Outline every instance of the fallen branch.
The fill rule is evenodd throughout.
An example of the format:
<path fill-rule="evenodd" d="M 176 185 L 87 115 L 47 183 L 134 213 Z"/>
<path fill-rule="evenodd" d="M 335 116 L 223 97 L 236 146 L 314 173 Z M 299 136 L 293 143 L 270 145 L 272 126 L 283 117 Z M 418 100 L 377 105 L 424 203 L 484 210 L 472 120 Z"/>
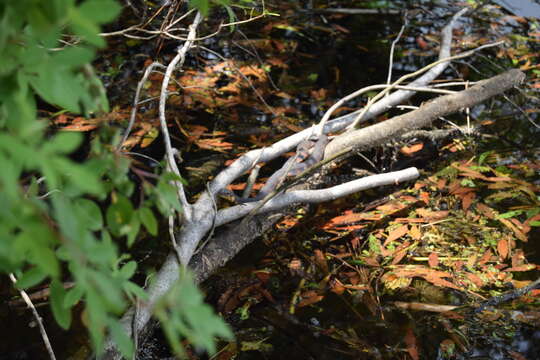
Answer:
<path fill-rule="evenodd" d="M 178 245 L 176 249 L 177 256 L 170 254 L 148 289 L 149 301 L 140 304 L 136 312 L 132 309 L 126 313 L 122 320 L 127 334 L 138 333 L 145 328 L 151 317 L 154 305 L 172 286 L 178 278 L 180 266 L 190 266 L 196 273 L 197 280 L 202 280 L 215 268 L 222 265 L 240 249 L 260 234 L 260 230 L 269 227 L 277 218 L 270 216 L 255 216 L 241 226 L 225 229 L 199 254 L 194 257 L 195 250 L 207 233 L 216 226 L 222 226 L 246 216 L 256 207 L 258 202 L 243 204 L 215 211 L 216 198 L 220 192 L 258 163 L 267 162 L 290 150 L 315 131 L 317 127 L 311 127 L 278 142 L 269 147 L 248 152 L 218 174 L 194 204 L 187 204 L 189 215 L 184 217 L 184 222 L 176 237 Z M 520 83 L 525 76 L 517 70 L 511 70 L 506 73 L 478 83 L 469 89 L 432 100 L 419 109 L 375 125 L 337 136 L 326 148 L 325 161 L 331 161 L 357 149 L 365 149 L 378 145 L 391 138 L 411 130 L 426 126 L 439 117 L 475 105 Z M 418 177 L 418 169 L 411 168 L 393 173 L 375 175 L 325 189 L 311 190 L 295 190 L 279 194 L 259 209 L 258 213 L 282 210 L 295 203 L 313 203 L 331 200 L 369 188 L 390 184 L 395 184 Z M 329 115 L 317 125 L 325 134 L 345 129 L 361 114 L 361 119 L 366 120 L 387 110 L 388 106 L 393 106 L 412 96 L 416 92 L 408 90 L 399 90 L 375 103 L 365 112 L 358 111 L 343 117 L 327 122 Z M 425 87 L 445 69 L 448 64 L 446 60 L 450 56 L 451 30 L 457 19 L 464 11 L 460 11 L 444 29 L 439 58 L 443 60 L 414 82 L 410 83 L 410 87 Z M 121 358 L 113 344 L 108 342 L 104 359 L 117 359 Z M 164 113 L 164 102 L 160 107 L 160 115 Z"/>

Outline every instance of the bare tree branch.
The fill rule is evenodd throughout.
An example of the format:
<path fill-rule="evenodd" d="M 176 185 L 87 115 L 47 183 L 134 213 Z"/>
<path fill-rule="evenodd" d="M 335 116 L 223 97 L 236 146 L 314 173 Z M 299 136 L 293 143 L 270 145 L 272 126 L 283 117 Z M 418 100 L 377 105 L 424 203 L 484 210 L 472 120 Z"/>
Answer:
<path fill-rule="evenodd" d="M 190 211 L 176 237 L 178 245 L 176 249 L 178 256 L 170 255 L 149 286 L 147 302 L 141 303 L 136 312 L 132 309 L 126 313 L 122 320 L 127 333 L 131 334 L 133 323 L 135 334 L 144 329 L 151 317 L 153 308 L 158 299 L 166 293 L 178 279 L 180 266 L 189 266 L 196 271 L 197 279 L 201 279 L 235 253 L 258 233 L 253 229 L 261 229 L 272 223 L 270 217 L 255 217 L 238 228 L 221 232 L 217 239 L 229 239 L 229 242 L 212 243 L 194 258 L 195 250 L 200 242 L 213 227 L 226 225 L 247 215 L 257 206 L 257 202 L 238 205 L 215 212 L 215 203 L 218 193 L 260 162 L 267 162 L 292 149 L 319 127 L 324 134 L 344 130 L 359 115 L 360 111 L 329 121 L 330 111 L 316 126 L 304 130 L 263 149 L 259 149 L 248 152 L 222 171 L 212 180 L 196 202 L 188 207 Z M 369 127 L 337 136 L 326 148 L 325 159 L 329 161 L 355 149 L 372 147 L 393 137 L 429 124 L 440 116 L 477 104 L 520 83 L 525 76 L 517 70 L 512 70 L 504 74 L 478 83 L 469 89 L 432 100 L 417 110 Z M 419 177 L 417 168 L 410 168 L 394 173 L 375 175 L 325 189 L 311 190 L 294 190 L 280 194 L 264 205 L 258 212 L 276 211 L 296 203 L 317 203 L 348 195 L 368 188 L 398 183 Z M 461 10 L 443 30 L 439 62 L 418 79 L 407 86 L 411 88 L 425 87 L 447 67 L 453 27 L 465 10 Z M 383 98 L 361 114 L 362 121 L 372 118 L 412 96 L 416 92 L 411 90 L 399 90 Z M 112 343 L 108 343 L 105 359 L 120 359 Z M 162 128 L 166 130 L 165 113 L 165 101 L 162 97 L 160 104 L 160 116 Z M 217 261 L 208 259 L 221 252 L 227 256 Z M 172 62 L 162 89 L 162 95 L 166 90 Z M 169 143 L 167 147 L 168 162 L 174 162 L 169 153 L 172 149 Z M 184 44 L 186 51 L 190 48 Z M 241 241 L 235 242 L 235 237 Z"/>

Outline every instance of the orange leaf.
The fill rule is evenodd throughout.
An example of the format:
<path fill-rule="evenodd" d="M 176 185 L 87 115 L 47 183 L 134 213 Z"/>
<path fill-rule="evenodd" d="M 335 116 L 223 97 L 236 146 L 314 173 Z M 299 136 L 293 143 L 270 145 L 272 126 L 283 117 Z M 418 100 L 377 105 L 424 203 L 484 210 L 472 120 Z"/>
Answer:
<path fill-rule="evenodd" d="M 207 139 L 200 139 L 195 142 L 200 148 L 205 149 L 210 149 L 212 150 L 224 152 L 233 148 L 233 144 L 228 142 L 222 141 L 225 138 L 221 137 L 217 137 L 219 138 Z"/>
<path fill-rule="evenodd" d="M 417 225 L 412 225 L 410 229 L 409 234 L 410 235 L 412 239 L 416 240 L 420 240 L 422 236 L 422 234 L 420 230 Z"/>
<path fill-rule="evenodd" d="M 345 286 L 337 279 L 333 278 L 330 282 L 330 291 L 331 291 L 339 295 L 343 294 L 343 293 L 345 290 Z"/>
<path fill-rule="evenodd" d="M 288 216 L 283 219 L 276 225 L 278 229 L 283 230 L 287 230 L 291 228 L 297 224 L 298 223 L 298 219 L 292 216 Z"/>
<path fill-rule="evenodd" d="M 416 42 L 420 49 L 425 50 L 429 47 L 428 43 L 420 36 L 419 35 L 416 39 Z"/>
<path fill-rule="evenodd" d="M 80 132 L 84 132 L 96 129 L 98 125 L 99 120 L 97 119 L 87 119 L 83 117 L 77 117 L 73 119 L 72 119 L 70 124 L 61 128 L 61 130 L 66 131 Z"/>
<path fill-rule="evenodd" d="M 486 262 L 490 261 L 492 255 L 491 250 L 488 249 L 481 258 L 480 258 L 478 263 L 481 265 L 485 264 Z"/>
<path fill-rule="evenodd" d="M 408 230 L 408 225 L 404 224 L 393 230 L 389 233 L 387 238 L 384 243 L 384 247 L 385 246 L 391 242 L 396 240 L 407 234 Z"/>
<path fill-rule="evenodd" d="M 505 239 L 500 239 L 497 245 L 497 250 L 502 260 L 506 259 L 507 258 L 509 254 L 508 241 Z"/>
<path fill-rule="evenodd" d="M 428 209 L 424 208 L 418 208 L 416 211 L 419 215 L 427 221 L 435 221 L 443 219 L 448 217 L 449 211 L 432 211 Z"/>
<path fill-rule="evenodd" d="M 431 253 L 428 257 L 428 263 L 430 267 L 434 268 L 438 266 L 439 265 L 439 261 L 438 254 L 434 253 Z"/>
<path fill-rule="evenodd" d="M 429 202 L 430 196 L 428 192 L 427 192 L 424 191 L 419 194 L 420 199 L 427 205 Z"/>
<path fill-rule="evenodd" d="M 417 143 L 419 144 L 414 144 L 410 146 L 405 146 L 400 149 L 400 152 L 405 155 L 409 156 L 423 149 L 424 145 L 423 143 Z"/>
<path fill-rule="evenodd" d="M 441 191 L 445 189 L 446 185 L 446 179 L 442 178 L 438 180 L 436 185 L 437 187 L 437 189 Z"/>
<path fill-rule="evenodd" d="M 523 272 L 532 270 L 536 269 L 536 265 L 532 264 L 525 264 L 509 268 L 504 270 L 504 271 L 509 272 Z"/>
<path fill-rule="evenodd" d="M 303 299 L 298 303 L 298 307 L 302 307 L 310 305 L 316 303 L 320 301 L 325 297 L 321 295 L 316 294 L 318 293 L 312 290 L 310 290 L 303 293 L 302 296 Z"/>
<path fill-rule="evenodd" d="M 396 265 L 397 264 L 406 256 L 408 252 L 408 248 L 410 244 L 407 240 L 406 242 L 401 245 L 394 254 L 394 258 L 391 263 L 392 265 Z"/>
<path fill-rule="evenodd" d="M 469 273 L 465 273 L 467 277 L 472 283 L 478 287 L 482 287 L 484 285 L 484 281 L 478 276 L 475 274 Z"/>

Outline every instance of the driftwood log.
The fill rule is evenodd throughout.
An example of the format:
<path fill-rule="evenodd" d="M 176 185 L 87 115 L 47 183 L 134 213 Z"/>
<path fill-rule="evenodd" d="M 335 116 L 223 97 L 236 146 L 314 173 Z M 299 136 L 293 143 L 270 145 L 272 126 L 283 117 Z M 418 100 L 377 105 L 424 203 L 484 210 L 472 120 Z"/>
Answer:
<path fill-rule="evenodd" d="M 314 131 L 310 128 L 282 140 L 267 148 L 250 151 L 219 173 L 210 183 L 194 204 L 188 203 L 180 186 L 178 191 L 184 207 L 181 226 L 176 235 L 177 250 L 169 255 L 148 289 L 149 301 L 127 311 L 122 320 L 126 332 L 139 338 L 138 344 L 143 342 L 148 330 L 153 308 L 157 300 L 169 290 L 178 278 L 181 267 L 188 267 L 195 273 L 196 281 L 201 282 L 214 271 L 236 255 L 239 251 L 274 224 L 280 217 L 280 211 L 296 203 L 319 203 L 348 195 L 366 189 L 391 184 L 396 184 L 417 178 L 419 174 L 417 168 L 410 168 L 393 173 L 381 174 L 359 179 L 332 187 L 314 190 L 291 190 L 277 195 L 265 203 L 255 202 L 236 205 L 228 208 L 216 209 L 216 199 L 219 192 L 260 162 L 267 162 L 292 149 Z M 526 76 L 518 70 L 510 70 L 504 73 L 480 82 L 465 90 L 436 98 L 424 104 L 418 109 L 374 125 L 345 132 L 335 137 L 326 147 L 325 159 L 340 158 L 357 150 L 364 150 L 380 145 L 409 131 L 430 126 L 432 122 L 440 117 L 474 106 L 521 83 Z M 416 91 L 398 90 L 374 104 L 363 114 L 361 120 L 365 121 L 410 98 Z M 449 59 L 452 32 L 457 20 L 465 11 L 461 10 L 442 31 L 439 60 Z M 338 133 L 351 124 L 360 113 L 358 111 L 324 123 L 323 133 Z M 447 68 L 449 61 L 442 61 L 408 86 L 426 87 Z M 121 359 L 120 355 L 110 338 L 101 359 Z M 196 247 L 213 231 L 214 235 L 202 250 L 194 255 Z M 255 210 L 257 214 L 242 222 L 241 220 Z M 190 31 L 191 40 L 195 38 L 195 25 Z"/>

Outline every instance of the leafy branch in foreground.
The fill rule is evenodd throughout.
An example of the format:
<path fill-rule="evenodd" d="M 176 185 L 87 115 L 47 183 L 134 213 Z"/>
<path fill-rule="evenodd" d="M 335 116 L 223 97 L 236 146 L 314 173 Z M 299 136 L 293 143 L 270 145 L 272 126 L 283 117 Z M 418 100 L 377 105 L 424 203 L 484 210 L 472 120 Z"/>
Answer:
<path fill-rule="evenodd" d="M 19 0 L 0 3 L 0 129 L 0 204 L 0 272 L 15 274 L 19 289 L 26 289 L 45 282 L 50 284 L 50 305 L 56 321 L 65 329 L 70 327 L 73 307 L 82 301 L 93 346 L 99 353 L 107 334 L 111 335 L 125 357 L 134 353 L 133 343 L 122 329 L 119 318 L 130 302 L 146 298 L 144 290 L 130 280 L 137 271 L 137 264 L 128 253 L 120 254 L 118 247 L 125 238 L 128 249 L 142 232 L 141 224 L 150 235 L 157 235 L 157 220 L 152 208 L 167 216 L 172 208 L 180 208 L 167 176 L 162 176 L 157 186 L 145 183 L 146 198 L 136 206 L 130 201 L 135 186 L 128 179 L 129 159 L 114 152 L 109 144 L 115 137 L 104 129 L 93 138 L 89 157 L 77 163 L 69 157 L 81 147 L 83 139 L 80 134 L 59 132 L 51 136 L 45 120 L 37 118 L 37 97 L 60 109 L 88 115 L 108 110 L 108 103 L 101 83 L 88 64 L 93 59 L 96 49 L 106 44 L 98 34 L 100 25 L 113 19 L 119 13 L 120 7 L 112 0 L 89 0 L 77 2 L 70 0 L 38 1 Z M 214 350 L 213 335 L 230 336 L 225 325 L 202 304 L 202 297 L 194 286 L 184 278 L 174 293 L 182 292 L 180 297 L 167 296 L 167 304 L 174 309 L 175 318 L 185 315 L 188 326 L 164 325 L 174 348 L 180 352 L 179 336 L 186 336 L 207 350 Z M 217 331 L 194 326 L 189 316 L 198 321 L 210 321 Z M 76 286 L 66 290 L 62 282 L 68 279 L 74 280 Z M 59 41 L 68 38 L 71 43 L 68 47 Z"/>

